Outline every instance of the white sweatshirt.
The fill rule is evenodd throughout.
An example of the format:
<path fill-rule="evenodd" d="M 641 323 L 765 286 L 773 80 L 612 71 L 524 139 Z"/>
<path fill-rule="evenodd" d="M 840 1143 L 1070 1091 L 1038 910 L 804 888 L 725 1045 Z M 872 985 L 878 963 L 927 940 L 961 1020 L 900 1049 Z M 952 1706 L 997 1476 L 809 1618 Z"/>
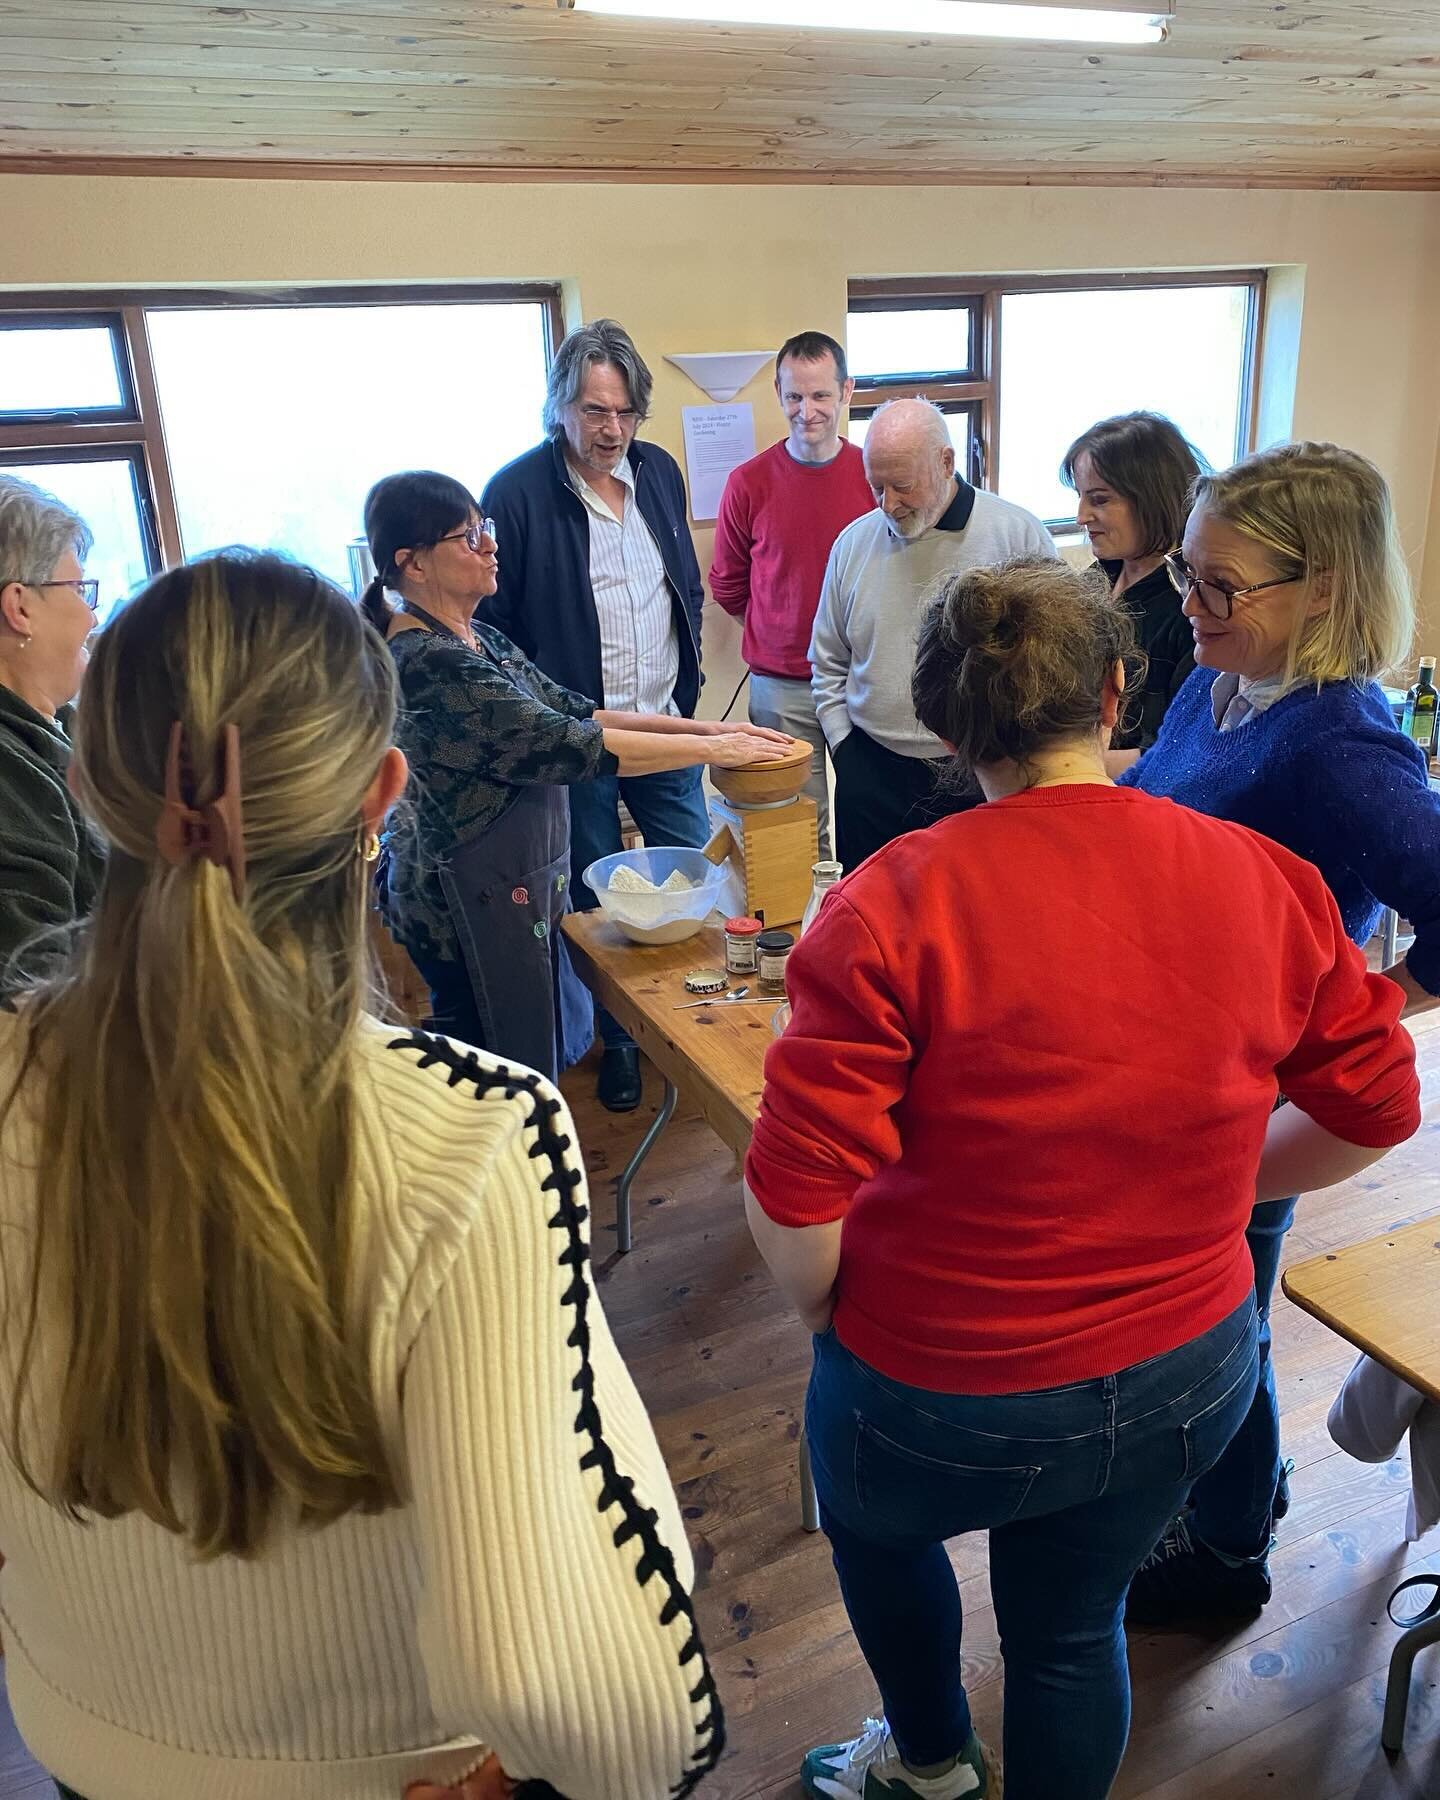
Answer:
<path fill-rule="evenodd" d="M 911 542 L 895 536 L 878 506 L 844 529 L 829 556 L 811 644 L 812 686 L 817 714 L 832 752 L 856 726 L 891 751 L 914 758 L 944 757 L 946 747 L 916 719 L 911 694 L 917 635 L 924 612 L 944 579 L 959 570 L 996 564 L 1019 555 L 1057 557 L 1057 551 L 1043 524 L 1029 512 L 982 489 L 973 489 L 974 505 L 963 528 L 952 527 L 967 489 L 963 487 L 942 521 Z"/>
<path fill-rule="evenodd" d="M 589 1276 L 587 1184 L 564 1101 L 543 1078 L 440 1040 L 366 1020 L 354 1049 L 362 1209 L 352 1301 L 371 1321 L 374 1388 L 407 1503 L 376 1517 L 353 1515 L 318 1531 L 279 1527 L 259 1557 L 198 1563 L 185 1543 L 138 1516 L 76 1525 L 34 1495 L 0 1453 L 0 1614 L 14 1714 L 31 1750 L 62 1782 L 94 1800 L 201 1794 L 208 1800 L 398 1800 L 409 1780 L 455 1781 L 494 1749 L 512 1777 L 542 1777 L 573 1800 L 663 1800 L 711 1769 L 723 1744 L 721 1713 L 687 1597 L 694 1569 L 672 1489 L 645 1411 L 616 1350 Z M 26 1276 L 24 1247 L 38 1203 L 31 1128 L 16 1106 L 0 1138 L 1 1266 L 11 1308 Z M 9 1091 L 24 1028 L 13 1014 L 0 1013 L 0 1095 Z M 11 1344 L 0 1347 L 0 1417 L 8 1418 L 16 1364 Z"/>

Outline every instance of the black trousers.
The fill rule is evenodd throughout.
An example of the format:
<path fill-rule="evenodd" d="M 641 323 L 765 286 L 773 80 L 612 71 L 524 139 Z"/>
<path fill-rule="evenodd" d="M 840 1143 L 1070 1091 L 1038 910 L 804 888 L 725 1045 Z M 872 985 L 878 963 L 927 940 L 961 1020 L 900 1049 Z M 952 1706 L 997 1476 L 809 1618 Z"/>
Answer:
<path fill-rule="evenodd" d="M 835 829 L 837 857 L 847 873 L 898 835 L 923 828 L 948 815 L 970 809 L 984 798 L 971 777 L 958 786 L 952 758 L 929 760 L 900 756 L 854 726 L 832 755 L 835 780 Z"/>

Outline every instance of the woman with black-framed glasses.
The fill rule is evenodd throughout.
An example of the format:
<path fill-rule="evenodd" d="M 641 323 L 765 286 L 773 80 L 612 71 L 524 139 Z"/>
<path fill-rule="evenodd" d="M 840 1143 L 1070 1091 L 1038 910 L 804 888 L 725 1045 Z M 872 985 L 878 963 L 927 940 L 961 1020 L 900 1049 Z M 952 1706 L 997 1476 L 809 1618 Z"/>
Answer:
<path fill-rule="evenodd" d="M 70 795 L 65 779 L 70 759 L 69 707 L 80 687 L 95 621 L 97 583 L 84 577 L 83 563 L 93 539 L 84 521 L 43 490 L 14 477 L 0 476 L 0 988 L 23 972 L 15 954 L 28 942 L 87 913 L 97 893 L 104 857 Z"/>
<path fill-rule="evenodd" d="M 731 768 L 772 759 L 793 740 L 767 730 L 598 709 L 595 702 L 550 680 L 502 633 L 475 620 L 476 608 L 497 589 L 497 531 L 462 483 L 432 471 L 412 471 L 383 478 L 365 500 L 365 529 L 377 572 L 360 608 L 386 638 L 398 668 L 405 707 L 398 734 L 415 776 L 413 806 L 390 821 L 381 884 L 381 914 L 430 987 L 432 1029 L 554 1076 L 585 1053 L 593 1037 L 594 1003 L 571 969 L 558 924 L 570 905 L 569 787 L 605 774 L 641 774 L 712 764 Z"/>
<path fill-rule="evenodd" d="M 1331 444 L 1298 443 L 1267 450 L 1197 482 L 1181 549 L 1164 560 L 1193 633 L 1196 669 L 1165 717 L 1158 739 L 1120 781 L 1261 832 L 1315 865 L 1328 882 L 1350 938 L 1363 946 L 1387 905 L 1409 919 L 1417 935 L 1405 961 L 1386 972 L 1404 992 L 1407 1012 L 1428 1009 L 1440 1000 L 1440 799 L 1430 788 L 1424 754 L 1397 729 L 1379 680 L 1409 655 L 1414 622 L 1413 600 L 1385 479 L 1367 459 Z M 1267 1561 L 1274 1527 L 1289 1505 L 1269 1344 L 1268 1309 L 1295 1201 L 1279 1199 L 1256 1207 L 1248 1233 L 1261 1323 L 1261 1380 L 1255 1403 L 1225 1455 L 1193 1489 L 1189 1509 L 1131 1585 L 1130 1617 L 1145 1625 L 1257 1613 L 1271 1595 Z M 1265 932 L 1268 921 L 1236 919 L 1236 931 Z"/>

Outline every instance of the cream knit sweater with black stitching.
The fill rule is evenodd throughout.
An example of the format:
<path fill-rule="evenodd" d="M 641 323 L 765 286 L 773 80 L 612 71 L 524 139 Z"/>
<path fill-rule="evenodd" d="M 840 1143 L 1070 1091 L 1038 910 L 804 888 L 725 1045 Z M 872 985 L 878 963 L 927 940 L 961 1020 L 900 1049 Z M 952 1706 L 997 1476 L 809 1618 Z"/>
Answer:
<path fill-rule="evenodd" d="M 200 1794 L 207 1800 L 398 1800 L 411 1779 L 456 1780 L 493 1747 L 511 1776 L 543 1778 L 573 1800 L 652 1800 L 688 1789 L 719 1757 L 724 1727 L 688 1599 L 693 1563 L 652 1427 L 614 1345 L 590 1279 L 585 1179 L 566 1105 L 543 1078 L 368 1020 L 355 1047 L 363 1210 L 352 1303 L 370 1320 L 374 1387 L 408 1503 L 378 1517 L 351 1516 L 319 1531 L 278 1530 L 259 1558 L 197 1564 L 184 1544 L 138 1516 L 76 1525 L 35 1497 L 0 1454 L 0 1611 L 13 1711 L 32 1751 L 64 1783 L 92 1800 Z M 15 1108 L 0 1140 L 1 1269 L 13 1305 L 38 1192 L 23 1110 Z M 8 1092 L 24 1026 L 0 1013 L 0 1093 Z M 8 1416 L 15 1359 L 0 1350 L 0 1417 Z"/>

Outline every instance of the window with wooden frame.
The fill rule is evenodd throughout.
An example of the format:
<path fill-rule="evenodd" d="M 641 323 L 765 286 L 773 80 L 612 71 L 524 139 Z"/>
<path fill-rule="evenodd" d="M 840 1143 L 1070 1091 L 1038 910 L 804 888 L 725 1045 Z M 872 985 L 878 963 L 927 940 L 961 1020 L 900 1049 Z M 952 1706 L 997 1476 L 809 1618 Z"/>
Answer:
<path fill-rule="evenodd" d="M 161 566 L 236 542 L 282 550 L 352 587 L 366 571 L 360 513 L 368 487 L 383 474 L 410 467 L 442 468 L 478 491 L 493 470 L 537 441 L 549 362 L 563 331 L 558 290 L 550 285 L 42 294 L 0 295 L 0 472 L 34 480 L 81 513 L 96 535 L 86 572 L 99 578 L 102 617 Z"/>
<path fill-rule="evenodd" d="M 1060 480 L 1058 465 L 1078 434 L 1102 418 L 1134 410 L 1155 410 L 1173 419 L 1213 466 L 1222 467 L 1250 450 L 1264 289 L 1263 270 L 1225 270 L 1188 273 L 856 280 L 849 287 L 847 355 L 856 386 L 850 409 L 851 440 L 862 443 L 869 419 L 885 400 L 915 393 L 929 398 L 947 415 L 959 471 L 972 481 L 1024 506 L 1056 530 L 1074 526 L 1074 497 Z"/>

